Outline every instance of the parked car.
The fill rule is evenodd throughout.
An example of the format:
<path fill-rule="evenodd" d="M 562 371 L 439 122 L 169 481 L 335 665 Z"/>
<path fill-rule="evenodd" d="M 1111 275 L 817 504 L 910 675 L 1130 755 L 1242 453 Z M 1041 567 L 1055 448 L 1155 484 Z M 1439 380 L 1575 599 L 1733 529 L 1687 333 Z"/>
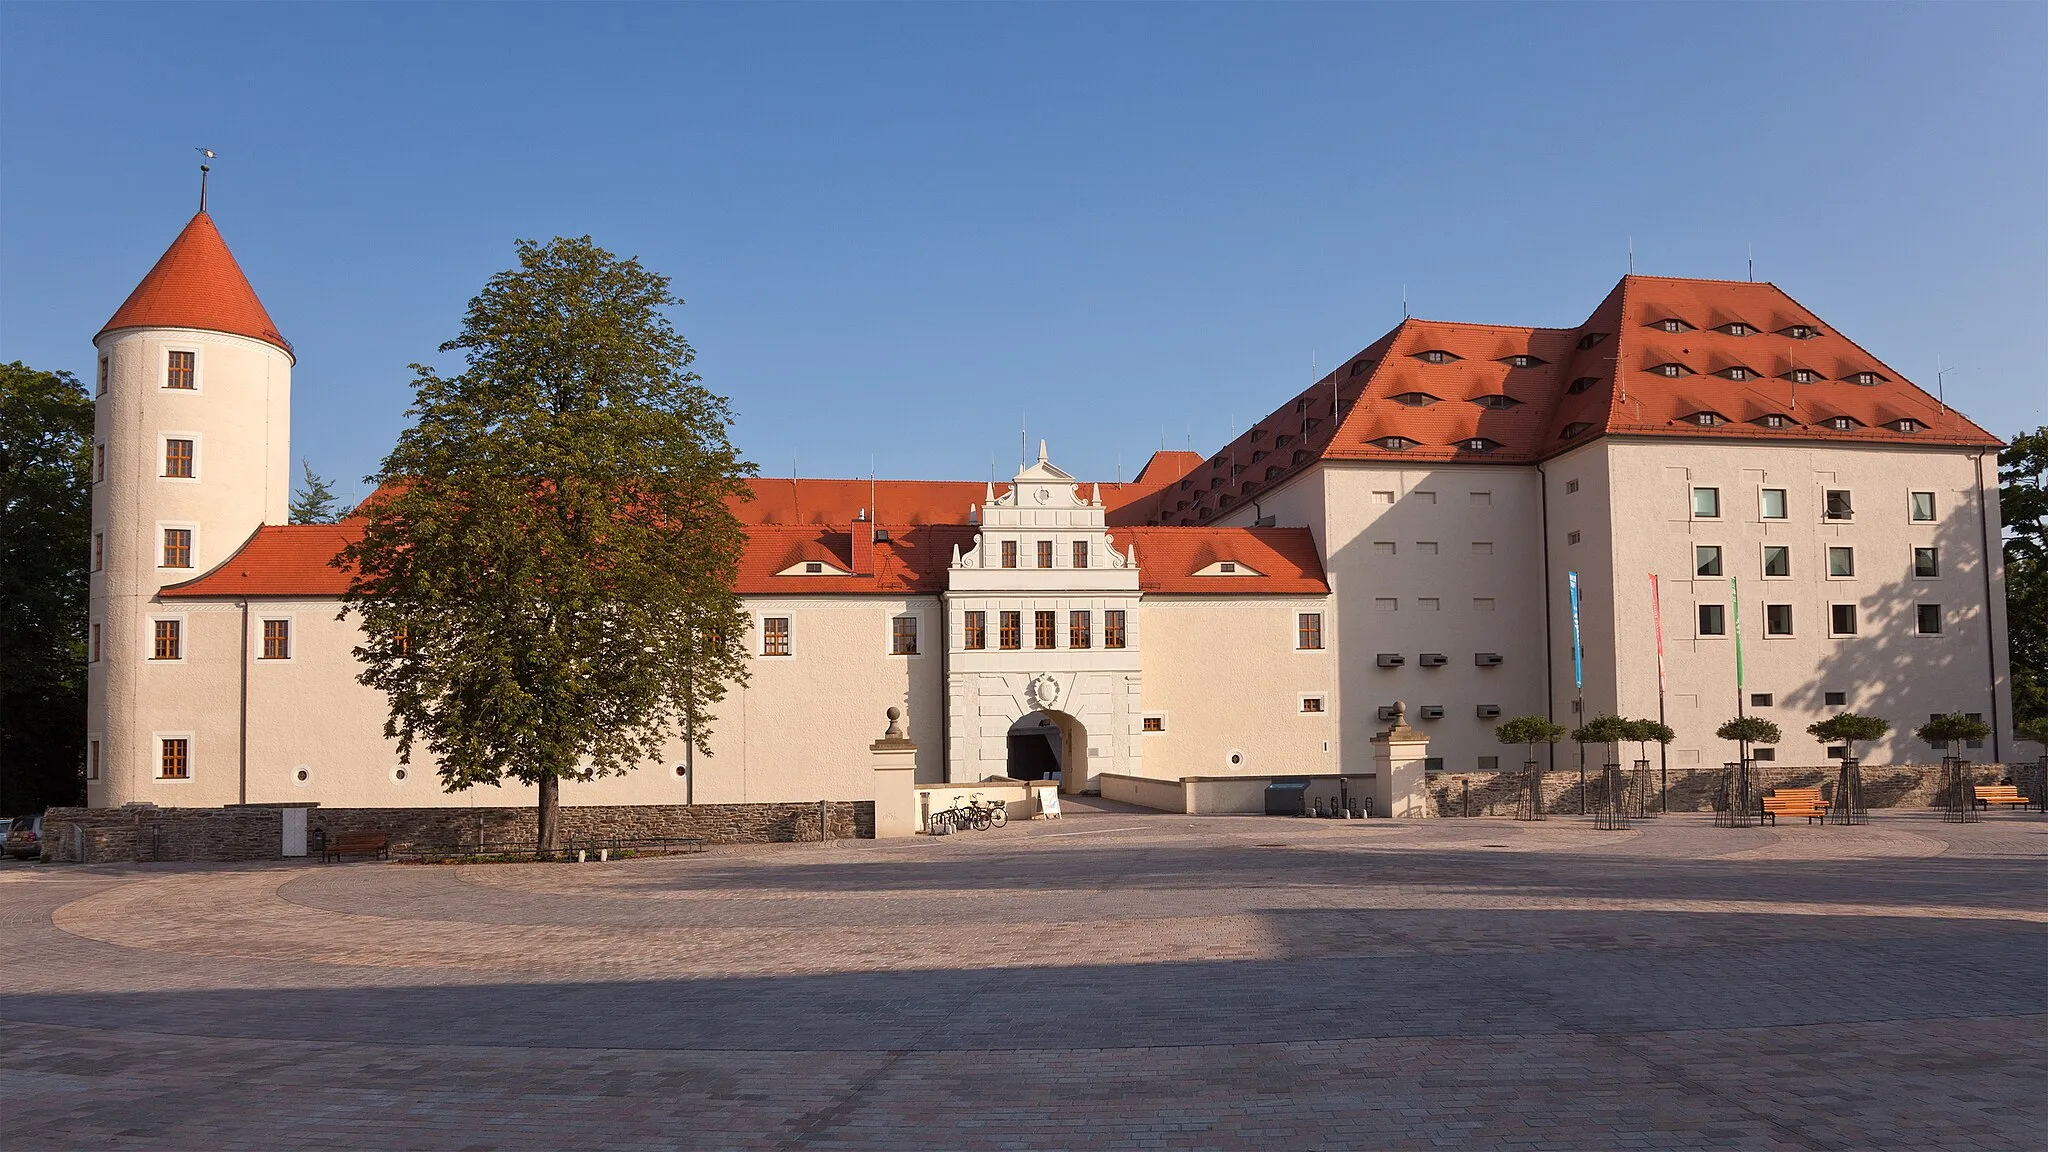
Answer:
<path fill-rule="evenodd" d="M 41 835 L 43 816 L 38 815 L 15 817 L 6 833 L 3 848 L 7 854 L 18 859 L 38 858 L 42 853 Z"/>

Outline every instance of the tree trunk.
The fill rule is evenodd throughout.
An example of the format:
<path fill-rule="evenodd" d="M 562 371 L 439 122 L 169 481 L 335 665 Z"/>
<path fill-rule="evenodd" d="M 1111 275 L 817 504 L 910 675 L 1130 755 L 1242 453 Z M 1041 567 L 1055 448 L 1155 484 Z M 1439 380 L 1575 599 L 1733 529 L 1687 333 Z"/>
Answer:
<path fill-rule="evenodd" d="M 538 787 L 537 840 L 537 853 L 543 858 L 553 858 L 557 845 L 559 817 L 559 788 L 560 778 L 551 773 L 542 777 Z"/>

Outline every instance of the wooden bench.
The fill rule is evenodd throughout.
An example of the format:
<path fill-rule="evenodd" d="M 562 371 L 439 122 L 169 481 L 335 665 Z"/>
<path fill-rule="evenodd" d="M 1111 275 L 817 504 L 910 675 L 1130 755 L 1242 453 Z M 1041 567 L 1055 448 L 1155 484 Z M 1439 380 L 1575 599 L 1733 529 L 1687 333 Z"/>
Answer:
<path fill-rule="evenodd" d="M 388 839 L 385 834 L 376 832 L 339 833 L 326 842 L 322 861 L 338 860 L 345 855 L 365 855 L 388 860 Z"/>
<path fill-rule="evenodd" d="M 1778 816 L 1805 816 L 1810 823 L 1823 817 L 1827 810 L 1818 788 L 1778 788 L 1760 798 L 1761 814 L 1770 824 L 1775 825 Z"/>
<path fill-rule="evenodd" d="M 2013 785 L 1974 785 L 1975 801 L 1978 806 L 1988 808 L 1993 805 L 2024 805 L 2030 803 L 2030 798 L 2019 795 L 2017 787 Z"/>

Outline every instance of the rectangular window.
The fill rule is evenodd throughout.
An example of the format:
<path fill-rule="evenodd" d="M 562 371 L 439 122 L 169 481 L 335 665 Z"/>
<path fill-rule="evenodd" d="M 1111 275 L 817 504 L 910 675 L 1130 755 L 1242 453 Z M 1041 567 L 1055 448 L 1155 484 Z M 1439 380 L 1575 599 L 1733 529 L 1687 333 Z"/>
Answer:
<path fill-rule="evenodd" d="M 1491 612 L 1495 610 L 1495 599 L 1491 597 L 1477 597 L 1472 600 L 1472 611 L 1477 612 Z"/>
<path fill-rule="evenodd" d="M 1157 733 L 1165 731 L 1165 722 L 1163 716 L 1144 716 L 1141 722 L 1142 732 Z"/>
<path fill-rule="evenodd" d="M 1420 554 L 1431 555 L 1439 554 L 1439 543 L 1435 541 L 1419 541 L 1416 545 L 1417 550 Z"/>
<path fill-rule="evenodd" d="M 1016 541 L 1005 540 L 1001 544 L 1001 567 L 1007 569 L 1015 569 L 1018 565 L 1018 549 Z"/>
<path fill-rule="evenodd" d="M 103 356 L 98 359 L 96 395 L 104 395 L 107 391 L 109 380 L 109 361 L 108 357 Z"/>
<path fill-rule="evenodd" d="M 1760 494 L 1760 519 L 1785 519 L 1788 515 L 1787 494 L 1785 489 L 1764 488 Z"/>
<path fill-rule="evenodd" d="M 1391 491 L 1375 491 L 1371 493 L 1370 502 L 1374 504 L 1386 505 L 1392 503 L 1394 498 L 1394 493 Z"/>
<path fill-rule="evenodd" d="M 1851 494 L 1850 490 L 1825 490 L 1825 518 L 1831 520 L 1847 520 L 1853 517 Z"/>
<path fill-rule="evenodd" d="M 190 439 L 168 438 L 164 441 L 165 449 L 163 477 L 171 478 L 194 478 L 194 441 Z"/>
<path fill-rule="evenodd" d="M 192 529 L 164 529 L 163 534 L 163 550 L 162 567 L 171 568 L 188 568 L 192 566 Z"/>
<path fill-rule="evenodd" d="M 89 662 L 97 663 L 101 658 L 102 624 L 92 623 L 89 629 Z"/>
<path fill-rule="evenodd" d="M 1577 493 L 1580 489 L 1580 481 L 1576 479 L 1566 481 L 1565 490 L 1567 494 L 1572 494 Z"/>
<path fill-rule="evenodd" d="M 1394 542 L 1386 541 L 1377 541 L 1373 543 L 1373 549 L 1376 554 L 1385 555 L 1394 555 L 1396 552 L 1396 546 Z"/>
<path fill-rule="evenodd" d="M 1482 542 L 1474 542 L 1471 547 L 1472 554 L 1477 555 L 1492 555 L 1494 551 L 1493 543 L 1481 541 Z"/>
<path fill-rule="evenodd" d="M 1766 545 L 1763 549 L 1763 575 L 1767 577 L 1790 577 L 1790 546 L 1776 545 Z"/>
<path fill-rule="evenodd" d="M 1412 494 L 1420 503 L 1429 504 L 1435 504 L 1437 501 L 1437 494 L 1433 491 L 1422 491 L 1418 490 Z"/>
<path fill-rule="evenodd" d="M 1105 610 L 1104 633 L 1105 649 L 1122 649 L 1126 647 L 1126 614 L 1124 610 Z"/>
<path fill-rule="evenodd" d="M 1695 550 L 1695 569 L 1697 577 L 1717 577 L 1723 575 L 1722 554 L 1722 547 L 1713 545 L 1696 545 Z"/>
<path fill-rule="evenodd" d="M 1499 770 L 1499 755 L 1484 755 L 1477 757 L 1476 763 L 1479 770 L 1486 771 Z"/>
<path fill-rule="evenodd" d="M 196 367 L 196 353 L 189 351 L 170 351 L 168 357 L 166 387 L 171 389 L 190 390 L 196 387 L 195 371 Z"/>
<path fill-rule="evenodd" d="M 291 657 L 291 621 L 287 619 L 265 619 L 263 623 L 261 658 L 268 660 L 285 660 Z"/>
<path fill-rule="evenodd" d="M 1398 598 L 1392 597 L 1379 597 L 1374 600 L 1375 611 L 1392 612 L 1398 610 Z"/>
<path fill-rule="evenodd" d="M 1919 578 L 1933 578 L 1939 576 L 1938 547 L 1915 547 L 1913 551 L 1914 575 Z"/>
<path fill-rule="evenodd" d="M 1053 567 L 1054 546 L 1052 541 L 1042 541 L 1037 542 L 1036 550 L 1037 556 L 1037 568 L 1048 569 Z"/>
<path fill-rule="evenodd" d="M 162 738 L 161 743 L 160 770 L 160 779 L 177 780 L 189 779 L 189 740 L 185 738 Z"/>
<path fill-rule="evenodd" d="M 1573 530 L 1567 533 L 1567 541 L 1568 545 L 1578 545 L 1582 539 L 1582 533 L 1578 530 Z"/>
<path fill-rule="evenodd" d="M 1846 546 L 1831 546 L 1827 548 L 1828 564 L 1828 576 L 1833 577 L 1851 577 L 1855 575 L 1854 548 Z"/>
<path fill-rule="evenodd" d="M 93 460 L 93 483 L 103 482 L 105 478 L 105 444 L 95 444 Z"/>
<path fill-rule="evenodd" d="M 1021 611 L 1004 611 L 999 613 L 999 647 L 1004 650 L 1017 650 L 1021 648 Z"/>
<path fill-rule="evenodd" d="M 917 628 L 917 618 L 912 615 L 900 615 L 892 618 L 891 649 L 893 655 L 918 655 Z"/>
<path fill-rule="evenodd" d="M 1056 648 L 1056 613 L 1052 611 L 1036 611 L 1034 615 L 1034 648 L 1042 650 Z"/>
<path fill-rule="evenodd" d="M 1692 510 L 1694 518 L 1709 519 L 1719 518 L 1720 510 L 1719 489 L 1712 487 L 1695 487 L 1692 491 Z"/>
<path fill-rule="evenodd" d="M 986 615 L 984 611 L 976 610 L 965 612 L 963 645 L 966 649 L 975 650 L 986 649 Z"/>
<path fill-rule="evenodd" d="M 155 620 L 153 624 L 153 640 L 152 659 L 172 661 L 182 659 L 182 622 L 178 620 Z"/>
<path fill-rule="evenodd" d="M 99 780 L 101 773 L 101 743 L 97 738 L 88 742 L 87 775 L 87 780 Z"/>
<path fill-rule="evenodd" d="M 1756 708 L 1766 708 L 1774 706 L 1774 695 L 1770 693 L 1750 693 L 1750 706 Z"/>
<path fill-rule="evenodd" d="M 765 656 L 788 656 L 792 654 L 791 637 L 791 619 L 787 617 L 764 617 L 762 621 L 763 644 L 761 653 Z"/>
<path fill-rule="evenodd" d="M 1791 604 L 1766 604 L 1765 609 L 1765 632 L 1767 636 L 1793 636 L 1793 612 Z"/>
<path fill-rule="evenodd" d="M 1966 749 L 1980 749 L 1984 746 L 1982 740 L 1971 740 L 1965 742 Z M 1983 719 L 1982 715 L 1978 713 L 1967 713 L 1964 715 L 1969 719 L 1981 722 Z"/>
<path fill-rule="evenodd" d="M 1325 702 L 1323 697 L 1317 696 L 1306 696 L 1301 699 L 1300 711 L 1305 714 L 1320 714 L 1325 712 Z"/>
<path fill-rule="evenodd" d="M 1074 541 L 1072 545 L 1072 566 L 1077 569 L 1084 569 L 1089 567 L 1089 545 L 1087 541 Z"/>
<path fill-rule="evenodd" d="M 1751 760 L 1756 761 L 1775 761 L 1776 748 L 1768 746 L 1751 746 Z"/>
<path fill-rule="evenodd" d="M 1418 610 L 1425 611 L 1439 611 L 1441 607 L 1440 597 L 1422 597 L 1417 599 Z"/>
<path fill-rule="evenodd" d="M 1930 604 L 1919 604 L 1917 608 L 1917 632 L 1921 635 L 1938 635 L 1942 633 L 1942 611 L 1940 605 Z"/>
<path fill-rule="evenodd" d="M 97 572 L 103 570 L 104 564 L 104 532 L 94 532 L 93 537 L 91 557 L 93 571 Z"/>
<path fill-rule="evenodd" d="M 1297 624 L 1297 650 L 1319 650 L 1323 648 L 1322 613 L 1299 613 Z"/>
<path fill-rule="evenodd" d="M 1475 491 L 1470 493 L 1470 503 L 1474 506 L 1490 506 L 1492 502 L 1490 491 Z"/>
<path fill-rule="evenodd" d="M 1075 649 L 1087 649 L 1092 647 L 1092 612 L 1085 610 L 1075 610 L 1070 613 L 1070 632 L 1069 647 Z"/>
<path fill-rule="evenodd" d="M 1717 604 L 1703 604 L 1698 606 L 1698 635 L 1703 636 L 1726 636 L 1726 606 Z"/>
<path fill-rule="evenodd" d="M 1846 692 L 1834 691 L 1824 692 L 1824 706 L 1846 706 Z"/>
<path fill-rule="evenodd" d="M 1935 520 L 1935 494 L 1931 492 L 1911 492 L 1910 497 L 1910 519 L 1915 522 L 1931 522 Z"/>
<path fill-rule="evenodd" d="M 1854 636 L 1858 633 L 1858 623 L 1857 606 L 1853 604 L 1832 604 L 1830 608 L 1830 635 L 1841 637 Z"/>

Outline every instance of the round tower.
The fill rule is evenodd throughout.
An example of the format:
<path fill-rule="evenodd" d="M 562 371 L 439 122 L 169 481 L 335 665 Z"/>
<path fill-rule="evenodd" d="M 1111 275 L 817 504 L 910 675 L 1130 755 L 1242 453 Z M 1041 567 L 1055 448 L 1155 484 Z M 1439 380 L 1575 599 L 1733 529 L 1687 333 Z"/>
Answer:
<path fill-rule="evenodd" d="M 290 374 L 295 357 L 228 249 L 203 205 L 94 339 L 96 407 L 93 460 L 87 772 L 89 806 L 148 801 L 163 806 L 210 806 L 236 802 L 239 661 L 245 658 L 238 615 L 228 608 L 164 603 L 160 589 L 199 577 L 232 556 L 260 525 L 286 523 L 289 499 Z"/>

